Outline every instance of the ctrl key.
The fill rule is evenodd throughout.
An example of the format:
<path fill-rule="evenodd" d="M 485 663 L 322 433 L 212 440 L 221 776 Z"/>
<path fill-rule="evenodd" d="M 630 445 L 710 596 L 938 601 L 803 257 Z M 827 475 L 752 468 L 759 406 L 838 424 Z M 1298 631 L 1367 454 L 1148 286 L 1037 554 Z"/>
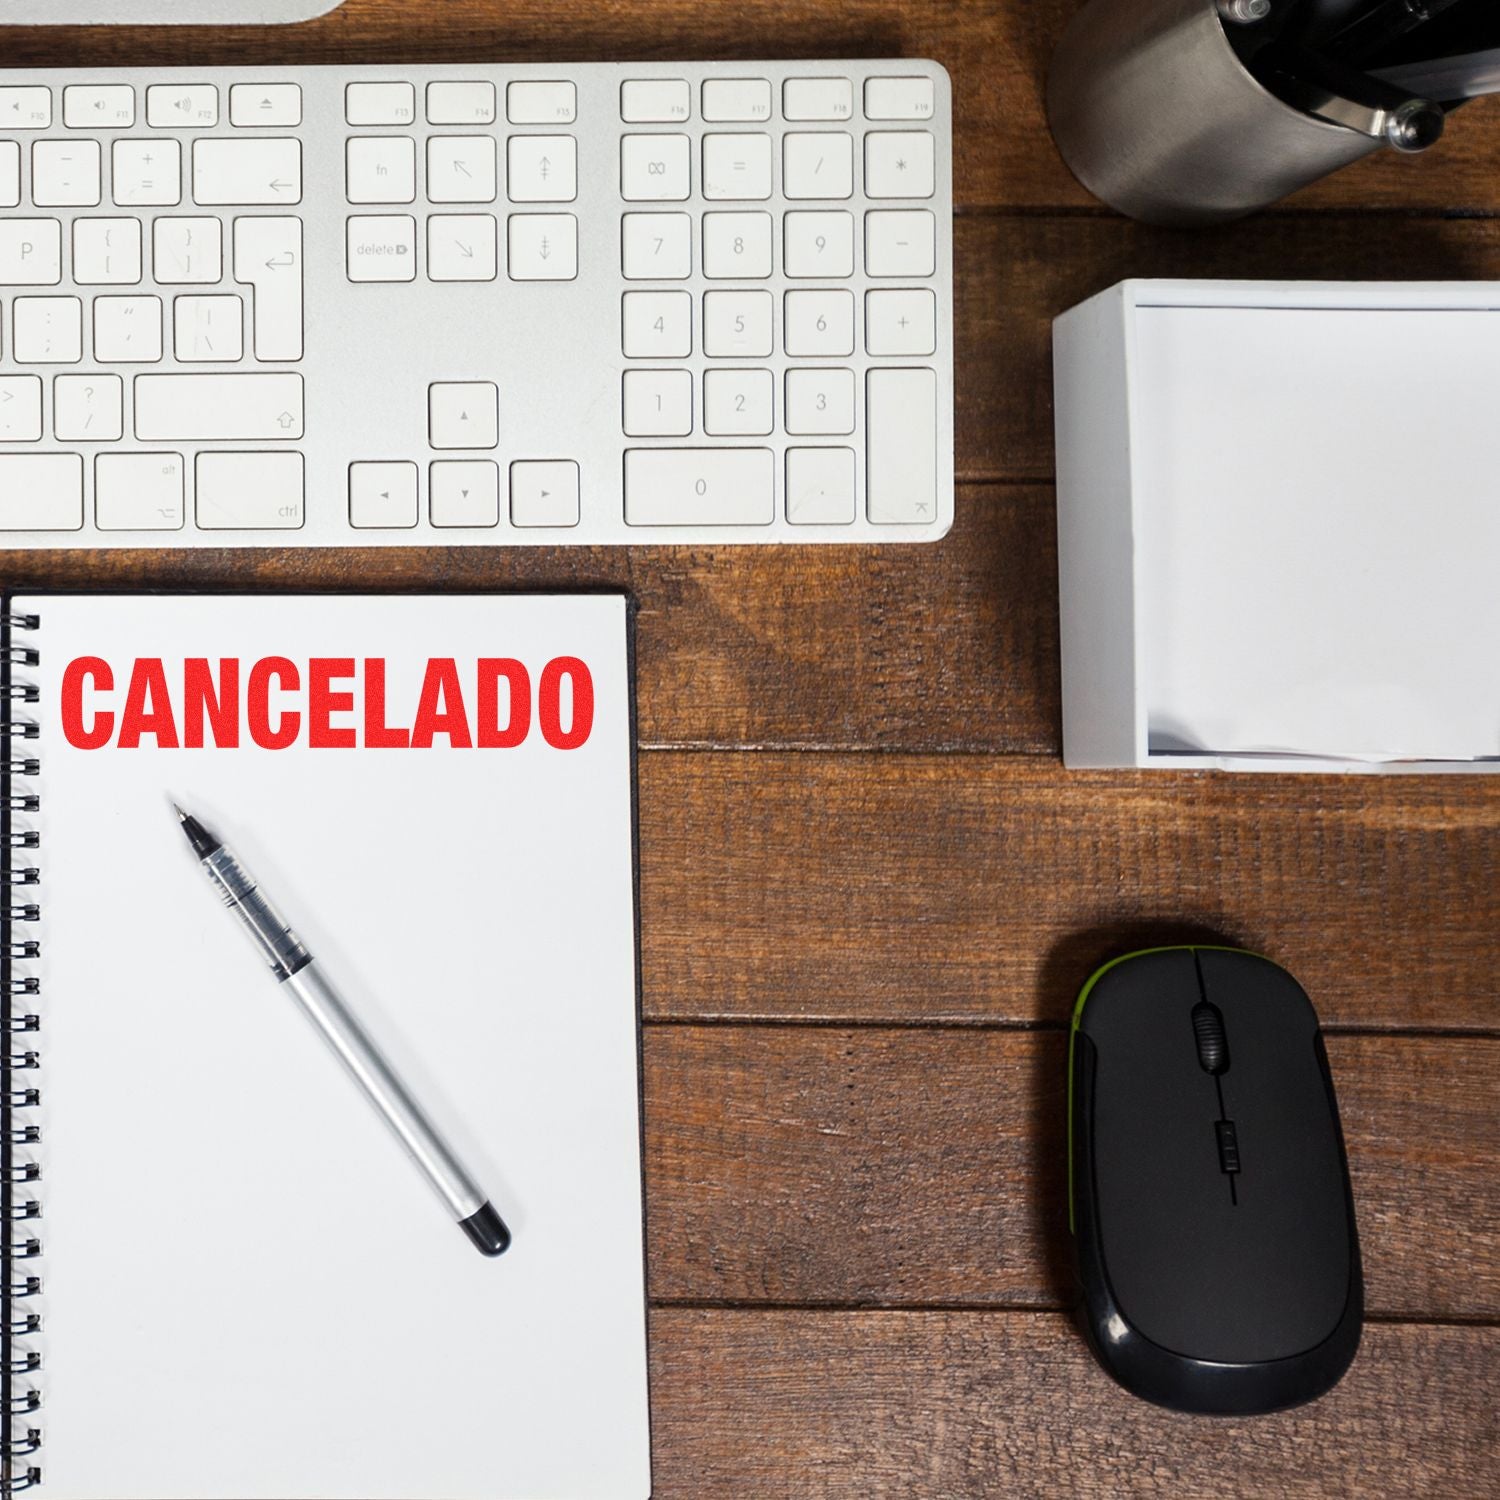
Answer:
<path fill-rule="evenodd" d="M 304 520 L 304 467 L 302 454 L 291 452 L 214 452 L 197 455 L 195 517 L 199 528 L 214 530 L 300 529 Z"/>
<path fill-rule="evenodd" d="M 83 460 L 77 454 L 0 454 L 0 531 L 19 531 L 80 530 L 83 524 Z"/>

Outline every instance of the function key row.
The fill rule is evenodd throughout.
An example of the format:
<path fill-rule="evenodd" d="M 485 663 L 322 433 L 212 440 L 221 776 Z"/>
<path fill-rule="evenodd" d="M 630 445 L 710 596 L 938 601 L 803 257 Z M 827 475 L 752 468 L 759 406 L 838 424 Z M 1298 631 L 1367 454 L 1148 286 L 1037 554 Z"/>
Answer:
<path fill-rule="evenodd" d="M 62 88 L 62 125 L 76 130 L 117 130 L 134 128 L 137 123 L 136 93 L 133 85 L 72 85 Z M 220 97 L 218 88 L 210 84 L 171 84 L 146 87 L 146 125 L 156 129 L 211 129 L 220 123 Z M 262 85 L 233 85 L 229 91 L 229 122 L 235 128 L 294 127 L 302 123 L 302 99 L 299 85 L 275 83 Z M 53 123 L 52 90 L 45 85 L 0 86 L 0 130 L 49 130 Z"/>
<path fill-rule="evenodd" d="M 360 127 L 409 126 L 417 120 L 417 89 L 409 81 L 350 83 L 345 90 L 345 118 L 347 124 Z M 427 123 L 435 125 L 478 125 L 494 123 L 497 117 L 497 93 L 495 85 L 486 81 L 441 81 L 427 84 L 424 101 Z M 505 87 L 506 119 L 513 126 L 574 124 L 577 114 L 576 87 L 567 81 L 516 81 Z"/>
<path fill-rule="evenodd" d="M 781 91 L 781 116 L 789 122 L 846 121 L 854 119 L 855 93 L 853 82 L 843 76 L 786 79 Z M 769 79 L 706 79 L 701 88 L 701 118 L 706 122 L 764 123 L 774 118 L 774 89 Z M 862 99 L 864 118 L 871 121 L 929 121 L 935 116 L 934 82 L 928 77 L 883 77 L 866 80 Z M 621 89 L 621 119 L 627 123 L 681 123 L 691 119 L 693 90 L 687 79 L 626 80 Z"/>

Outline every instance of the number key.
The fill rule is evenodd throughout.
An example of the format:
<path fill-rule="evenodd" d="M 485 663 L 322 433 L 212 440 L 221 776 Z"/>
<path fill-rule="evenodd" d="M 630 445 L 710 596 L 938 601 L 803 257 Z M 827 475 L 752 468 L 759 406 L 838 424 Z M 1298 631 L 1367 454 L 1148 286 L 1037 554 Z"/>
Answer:
<path fill-rule="evenodd" d="M 704 375 L 704 431 L 711 436 L 769 435 L 773 426 L 773 376 L 768 370 L 710 370 Z"/>
<path fill-rule="evenodd" d="M 794 369 L 787 372 L 785 422 L 787 432 L 796 435 L 848 435 L 855 430 L 855 381 L 853 371 L 848 369 Z"/>
<path fill-rule="evenodd" d="M 831 291 L 789 291 L 785 298 L 785 346 L 787 354 L 794 356 L 849 357 L 854 351 L 854 296 L 847 290 Z"/>
<path fill-rule="evenodd" d="M 630 358 L 685 358 L 692 352 L 692 298 L 688 292 L 628 292 L 623 296 L 623 353 Z"/>
<path fill-rule="evenodd" d="M 714 279 L 764 279 L 772 275 L 772 217 L 765 213 L 706 213 L 703 222 L 703 267 L 705 276 Z"/>
<path fill-rule="evenodd" d="M 711 357 L 748 358 L 766 358 L 772 353 L 773 298 L 768 291 L 720 291 L 704 293 L 704 352 Z"/>
<path fill-rule="evenodd" d="M 682 370 L 635 369 L 624 372 L 623 380 L 623 430 L 628 437 L 683 437 L 691 434 L 693 425 L 693 378 L 690 372 Z"/>
<path fill-rule="evenodd" d="M 846 278 L 854 274 L 854 223 L 852 215 L 844 211 L 789 211 L 785 216 L 785 267 L 787 276 L 817 278 Z"/>
<path fill-rule="evenodd" d="M 622 218 L 622 253 L 623 275 L 630 280 L 675 280 L 690 277 L 692 268 L 692 219 L 687 213 L 628 213 Z"/>

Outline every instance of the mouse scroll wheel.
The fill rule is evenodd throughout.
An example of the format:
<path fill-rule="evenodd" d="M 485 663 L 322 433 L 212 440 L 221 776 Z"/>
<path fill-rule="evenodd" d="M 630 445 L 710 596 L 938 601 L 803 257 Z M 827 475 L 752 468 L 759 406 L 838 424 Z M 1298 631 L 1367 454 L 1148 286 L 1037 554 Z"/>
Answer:
<path fill-rule="evenodd" d="M 1218 1075 L 1226 1071 L 1229 1062 L 1227 1041 L 1222 1013 L 1208 1001 L 1201 1001 L 1192 1010 L 1192 1022 L 1197 1045 L 1200 1064 L 1207 1073 Z"/>

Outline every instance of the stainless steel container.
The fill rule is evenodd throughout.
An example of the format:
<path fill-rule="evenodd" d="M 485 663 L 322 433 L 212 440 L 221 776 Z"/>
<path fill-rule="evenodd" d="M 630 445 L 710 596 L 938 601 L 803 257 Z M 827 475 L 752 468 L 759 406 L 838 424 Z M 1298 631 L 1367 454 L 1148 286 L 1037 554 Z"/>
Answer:
<path fill-rule="evenodd" d="M 1165 225 L 1202 225 L 1234 219 L 1270 204 L 1337 169 L 1380 149 L 1384 139 L 1301 112 L 1269 93 L 1242 64 L 1227 35 L 1217 0 L 1090 0 L 1077 15 L 1056 52 L 1049 81 L 1048 108 L 1052 132 L 1063 157 L 1078 179 L 1103 202 L 1137 219 Z"/>

